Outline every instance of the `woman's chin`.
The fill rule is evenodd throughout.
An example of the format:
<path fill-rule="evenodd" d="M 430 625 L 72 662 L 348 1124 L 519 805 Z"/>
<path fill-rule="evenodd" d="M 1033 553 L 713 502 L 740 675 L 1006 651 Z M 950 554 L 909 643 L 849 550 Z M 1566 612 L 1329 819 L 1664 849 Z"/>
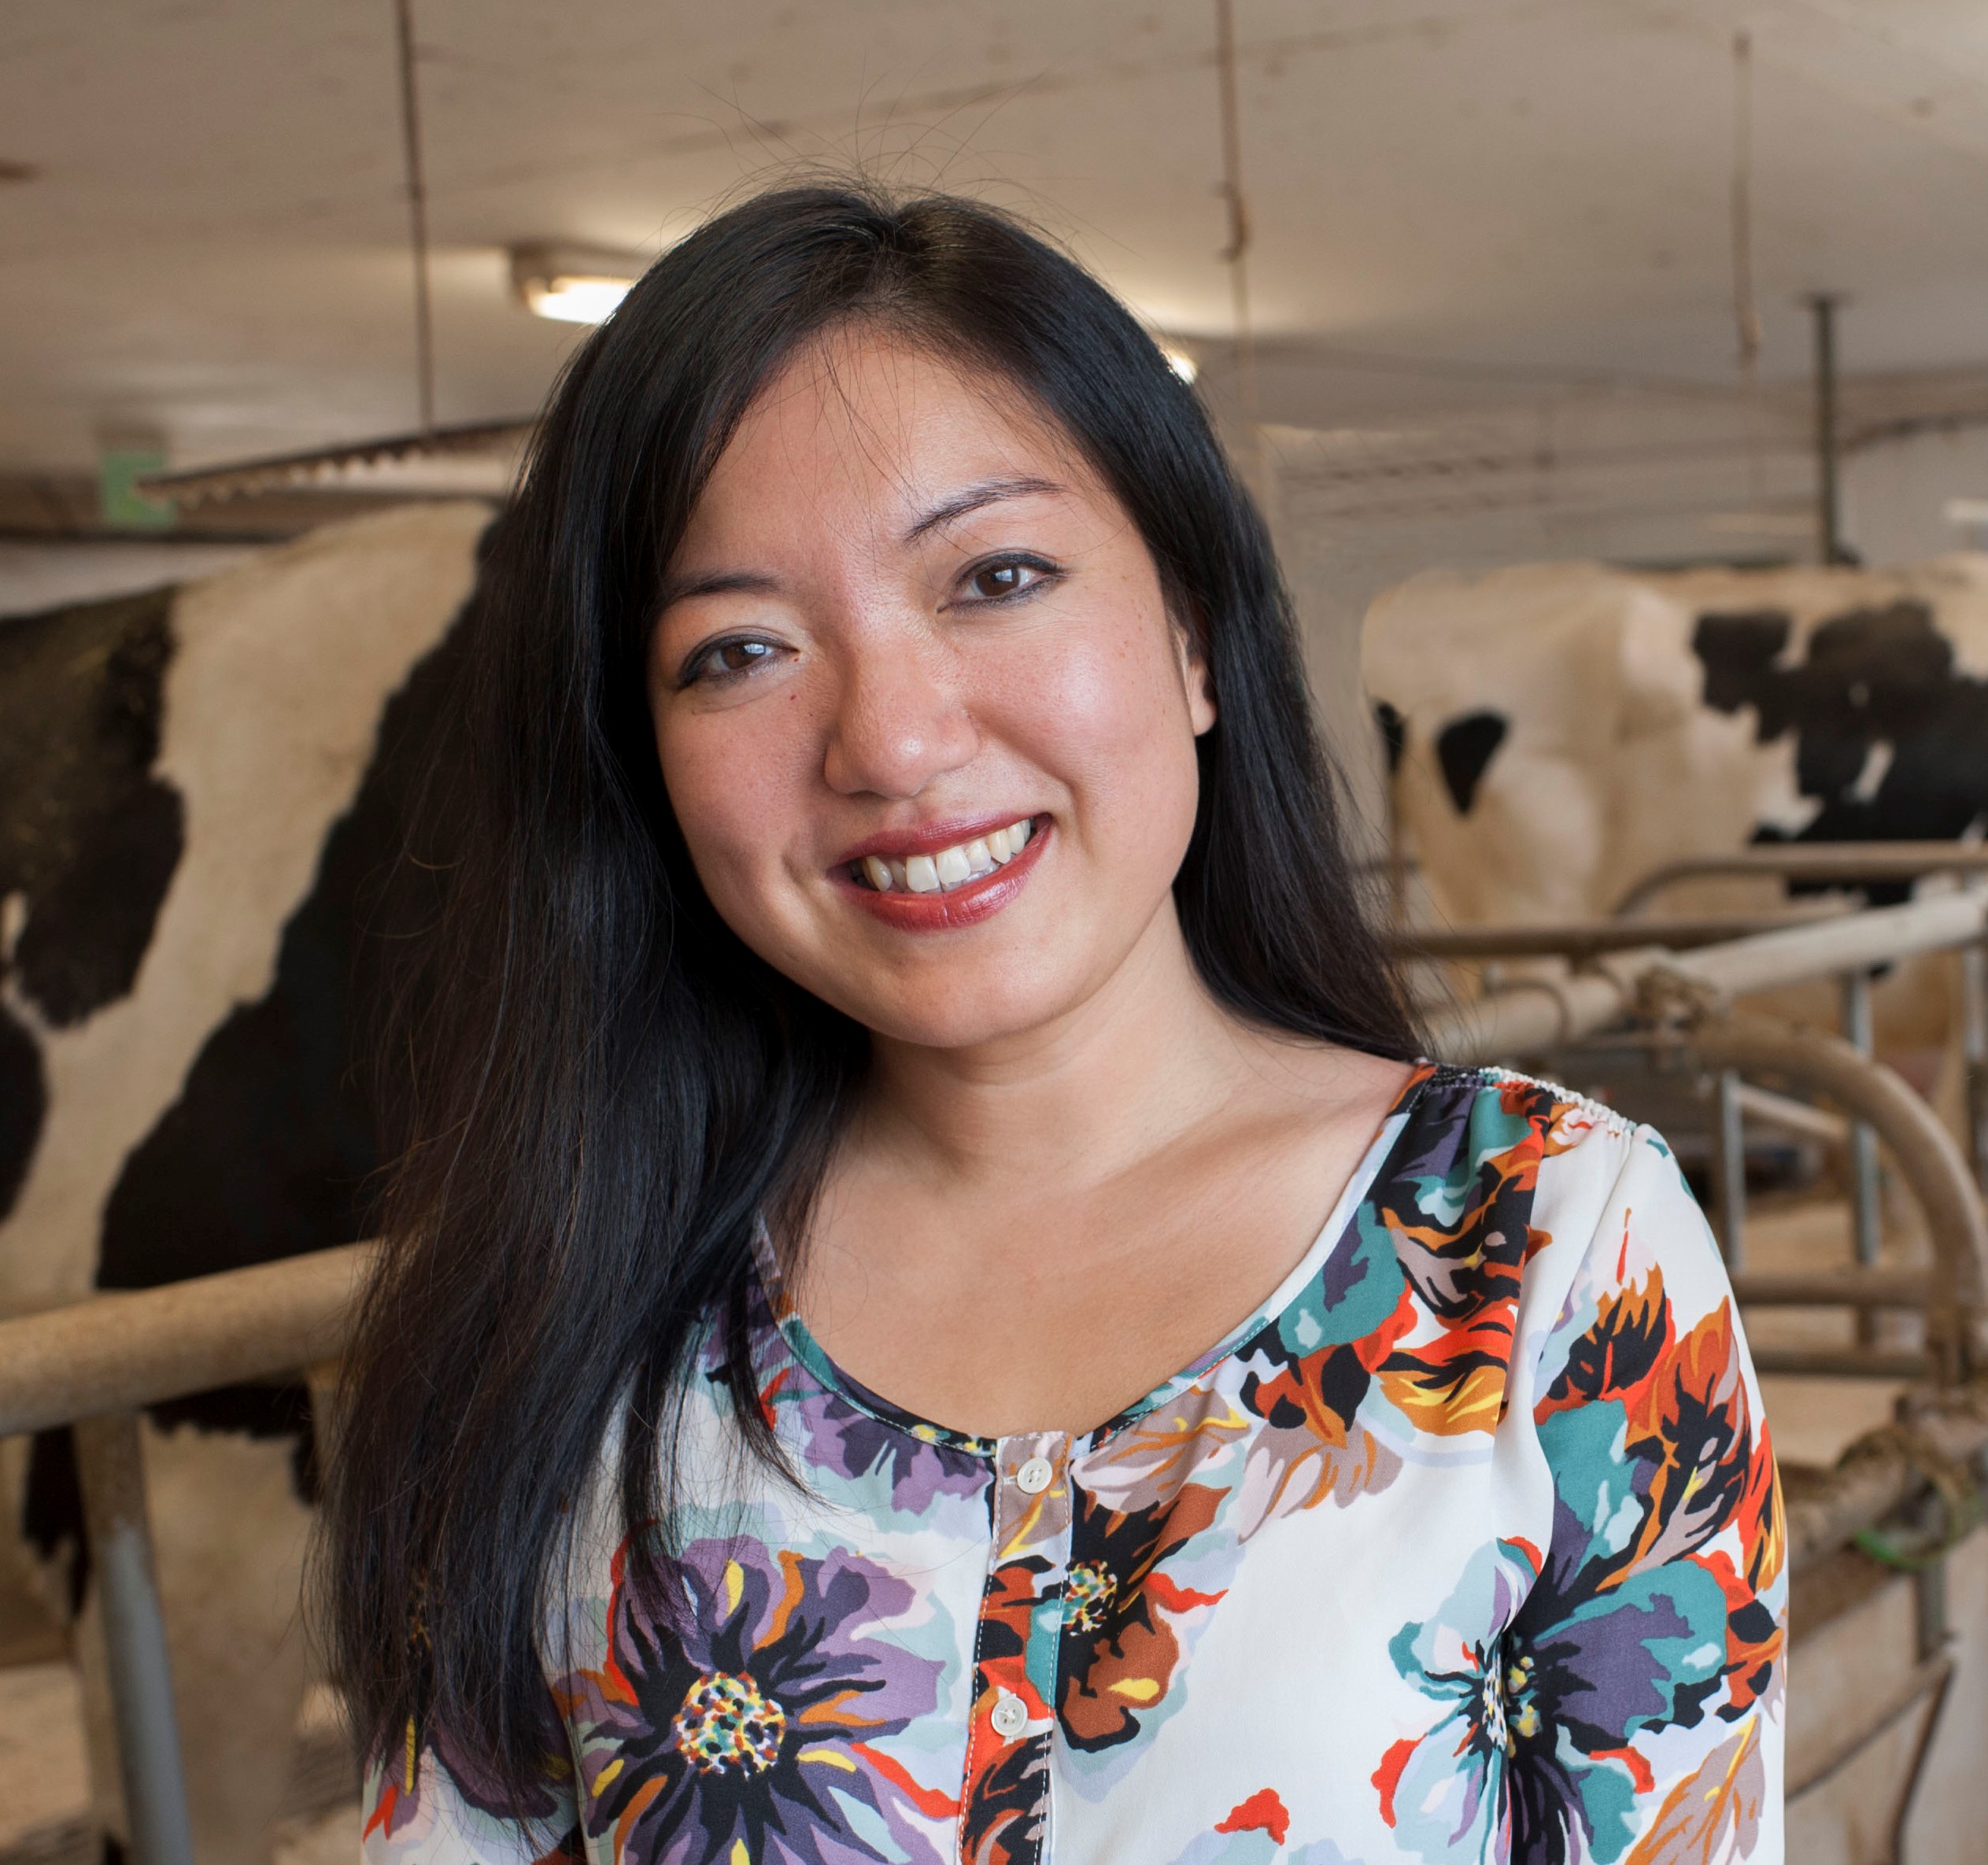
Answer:
<path fill-rule="evenodd" d="M 967 1050 L 1022 1037 L 1050 1022 L 1081 994 L 1064 981 L 1018 982 L 969 975 L 900 992 L 852 993 L 840 1006 L 879 1037 L 895 1043 L 933 1050 Z"/>

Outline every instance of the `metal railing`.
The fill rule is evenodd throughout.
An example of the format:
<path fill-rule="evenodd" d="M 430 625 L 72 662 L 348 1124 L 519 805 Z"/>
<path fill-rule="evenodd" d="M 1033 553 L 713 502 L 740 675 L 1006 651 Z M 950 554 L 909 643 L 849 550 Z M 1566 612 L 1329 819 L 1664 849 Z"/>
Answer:
<path fill-rule="evenodd" d="M 1620 896 L 1612 910 L 1617 918 L 1632 917 L 1658 893 L 1686 881 L 1710 879 L 1777 878 L 1787 881 L 1844 887 L 1915 881 L 1933 873 L 1976 873 L 1988 872 L 1988 844 L 1948 840 L 1760 844 L 1726 853 L 1687 857 L 1662 864 L 1643 876 Z"/>
<path fill-rule="evenodd" d="M 223 1386 L 270 1379 L 334 1361 L 342 1350 L 353 1296 L 371 1260 L 371 1246 L 358 1245 L 139 1291 L 105 1293 L 71 1306 L 0 1322 L 0 1437 L 72 1424 L 105 1642 L 119 1767 L 134 1865 L 193 1865 L 194 1854 L 165 1631 L 153 1556 L 139 1424 L 141 1407 Z"/>

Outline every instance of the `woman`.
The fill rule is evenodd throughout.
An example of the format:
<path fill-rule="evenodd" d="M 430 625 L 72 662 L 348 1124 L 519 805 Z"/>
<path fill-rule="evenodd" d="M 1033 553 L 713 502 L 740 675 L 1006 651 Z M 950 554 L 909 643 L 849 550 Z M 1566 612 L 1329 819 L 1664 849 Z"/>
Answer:
<path fill-rule="evenodd" d="M 410 1040 L 411 1136 L 359 1351 L 333 1509 L 337 1655 L 370 1755 L 365 1844 L 378 1861 L 1013 1862 L 1777 1858 L 1782 1578 L 1775 1481 L 1755 1387 L 1707 1230 L 1660 1140 L 1560 1090 L 1506 1074 L 1428 1066 L 1354 894 L 1268 539 L 1188 393 L 1121 306 L 1066 258 L 977 205 L 815 188 L 762 195 L 714 220 L 661 260 L 568 371 L 495 550 L 466 694 L 465 833 L 425 1023 Z"/>

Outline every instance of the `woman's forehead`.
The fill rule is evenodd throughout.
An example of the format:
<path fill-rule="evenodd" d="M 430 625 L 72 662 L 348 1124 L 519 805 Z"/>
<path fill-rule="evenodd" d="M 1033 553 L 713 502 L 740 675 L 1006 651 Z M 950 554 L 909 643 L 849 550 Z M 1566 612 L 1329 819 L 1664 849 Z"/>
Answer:
<path fill-rule="evenodd" d="M 693 513 L 686 545 L 738 528 L 805 523 L 811 511 L 841 523 L 859 512 L 900 536 L 964 489 L 982 484 L 1033 482 L 1038 489 L 1094 501 L 1103 490 L 1078 448 L 1018 384 L 985 366 L 942 355 L 933 345 L 885 330 L 839 331 L 790 357 L 754 400 L 714 468 Z"/>

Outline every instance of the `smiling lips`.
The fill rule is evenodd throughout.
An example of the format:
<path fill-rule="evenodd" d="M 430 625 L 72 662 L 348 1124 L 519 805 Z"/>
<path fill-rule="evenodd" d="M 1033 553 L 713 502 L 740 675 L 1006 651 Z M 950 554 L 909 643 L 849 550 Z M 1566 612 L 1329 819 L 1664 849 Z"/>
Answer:
<path fill-rule="evenodd" d="M 898 837 L 878 837 L 869 848 L 845 859 L 832 872 L 852 899 L 885 923 L 911 932 L 961 929 L 989 917 L 1018 894 L 1041 854 L 1050 827 L 1049 819 L 1025 817 L 1003 825 L 963 822 L 952 831 L 952 839 L 935 847 L 933 829 Z"/>
<path fill-rule="evenodd" d="M 914 854 L 899 860 L 872 854 L 851 865 L 852 877 L 880 894 L 896 891 L 922 894 L 952 892 L 1004 867 L 1026 848 L 1034 833 L 1033 818 L 1024 818 L 985 835 L 944 848 L 931 854 Z"/>

